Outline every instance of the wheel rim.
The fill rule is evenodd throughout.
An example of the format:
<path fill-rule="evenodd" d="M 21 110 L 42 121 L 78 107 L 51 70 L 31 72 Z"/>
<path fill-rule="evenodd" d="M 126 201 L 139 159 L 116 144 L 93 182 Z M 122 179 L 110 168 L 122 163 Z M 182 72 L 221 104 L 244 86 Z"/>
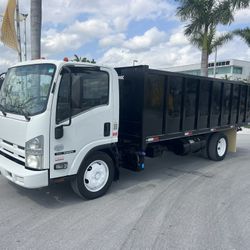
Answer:
<path fill-rule="evenodd" d="M 93 162 L 86 168 L 84 175 L 83 181 L 84 185 L 87 189 L 88 190 L 92 192 L 96 192 L 100 190 L 104 187 L 107 182 L 109 175 L 109 170 L 107 165 L 104 161 L 98 160 L 97 160 Z"/>
<path fill-rule="evenodd" d="M 221 138 L 218 142 L 217 147 L 217 152 L 220 157 L 224 155 L 226 151 L 227 144 L 225 138 Z"/>

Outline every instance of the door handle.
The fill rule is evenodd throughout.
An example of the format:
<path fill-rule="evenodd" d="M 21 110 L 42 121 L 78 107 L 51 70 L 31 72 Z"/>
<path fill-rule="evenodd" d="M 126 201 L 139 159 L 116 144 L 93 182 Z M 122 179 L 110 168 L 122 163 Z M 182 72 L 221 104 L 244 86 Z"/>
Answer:
<path fill-rule="evenodd" d="M 110 127 L 111 127 L 109 122 L 106 122 L 104 125 L 104 137 L 110 136 Z"/>

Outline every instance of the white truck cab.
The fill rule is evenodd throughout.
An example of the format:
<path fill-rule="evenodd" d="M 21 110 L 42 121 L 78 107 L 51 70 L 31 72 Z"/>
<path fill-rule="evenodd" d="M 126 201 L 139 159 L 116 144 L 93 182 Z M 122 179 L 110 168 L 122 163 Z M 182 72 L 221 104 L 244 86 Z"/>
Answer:
<path fill-rule="evenodd" d="M 118 140 L 119 108 L 119 95 L 118 76 L 114 69 L 93 64 L 47 60 L 36 60 L 18 64 L 8 70 L 0 92 L 0 173 L 12 182 L 26 188 L 38 188 L 48 186 L 51 182 L 62 180 L 70 176 L 73 188 L 79 195 L 89 199 L 95 198 L 104 194 L 115 177 L 116 173 L 115 160 L 115 145 Z"/>

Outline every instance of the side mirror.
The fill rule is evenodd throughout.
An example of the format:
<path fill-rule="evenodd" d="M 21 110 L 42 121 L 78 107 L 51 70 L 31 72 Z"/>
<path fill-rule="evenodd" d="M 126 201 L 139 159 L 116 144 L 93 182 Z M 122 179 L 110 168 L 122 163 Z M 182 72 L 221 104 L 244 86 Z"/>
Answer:
<path fill-rule="evenodd" d="M 62 138 L 64 133 L 62 132 L 64 132 L 63 127 L 62 125 L 55 128 L 55 139 L 59 139 Z"/>
<path fill-rule="evenodd" d="M 1 87 L 5 78 L 6 74 L 6 72 L 2 73 L 0 75 L 0 90 L 1 88 Z"/>

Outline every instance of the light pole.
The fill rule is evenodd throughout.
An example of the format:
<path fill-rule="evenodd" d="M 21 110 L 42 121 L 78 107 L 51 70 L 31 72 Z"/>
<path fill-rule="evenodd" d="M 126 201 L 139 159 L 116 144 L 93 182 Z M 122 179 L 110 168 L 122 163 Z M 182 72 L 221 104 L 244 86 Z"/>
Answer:
<path fill-rule="evenodd" d="M 19 47 L 18 50 L 19 48 L 18 52 L 19 60 L 21 63 L 22 59 L 22 52 L 21 43 L 20 28 L 20 23 L 19 8 L 19 0 L 17 0 L 16 3 L 16 21 L 17 35 L 17 39 Z"/>
<path fill-rule="evenodd" d="M 215 78 L 216 76 L 216 71 L 217 57 L 217 47 L 215 47 L 215 52 L 214 65 L 214 73 L 213 71 L 214 75 L 213 77 Z"/>
<path fill-rule="evenodd" d="M 28 16 L 28 14 L 20 14 L 23 16 L 24 24 L 24 56 L 26 62 L 27 60 L 27 25 L 26 20 Z"/>

